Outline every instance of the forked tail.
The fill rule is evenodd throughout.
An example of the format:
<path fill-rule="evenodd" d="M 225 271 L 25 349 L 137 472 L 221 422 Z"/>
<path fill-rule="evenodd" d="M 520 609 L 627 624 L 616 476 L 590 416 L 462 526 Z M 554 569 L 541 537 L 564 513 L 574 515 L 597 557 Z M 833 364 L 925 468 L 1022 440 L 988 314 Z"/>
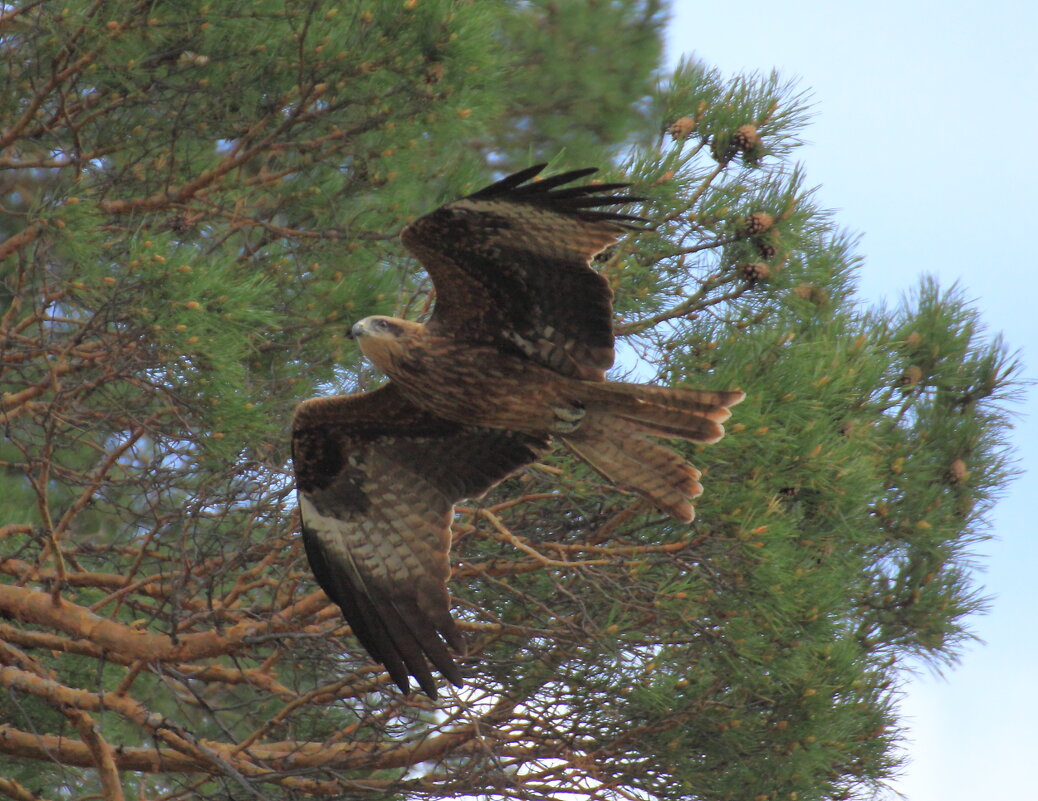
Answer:
<path fill-rule="evenodd" d="M 694 516 L 692 500 L 701 494 L 700 472 L 682 457 L 648 436 L 673 437 L 700 443 L 717 442 L 724 434 L 723 423 L 730 415 L 729 407 L 741 402 L 745 394 L 737 391 L 722 392 L 646 386 L 613 382 L 585 383 L 587 393 L 583 400 L 586 414 L 578 429 L 562 438 L 569 449 L 612 483 L 635 491 L 678 520 L 690 523 Z"/>

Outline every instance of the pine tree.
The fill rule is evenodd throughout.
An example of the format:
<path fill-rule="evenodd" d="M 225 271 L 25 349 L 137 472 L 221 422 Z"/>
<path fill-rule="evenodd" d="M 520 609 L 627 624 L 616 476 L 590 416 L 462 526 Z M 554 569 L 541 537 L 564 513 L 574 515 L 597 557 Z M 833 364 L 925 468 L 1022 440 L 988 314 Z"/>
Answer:
<path fill-rule="evenodd" d="M 773 75 L 725 78 L 692 60 L 659 81 L 661 11 L 657 1 L 478 3 L 457 0 L 287 4 L 282 2 L 9 3 L 0 20 L 6 80 L 0 100 L 0 423 L 0 791 L 11 797 L 277 798 L 489 795 L 502 798 L 810 799 L 864 797 L 897 766 L 897 682 L 911 660 L 952 662 L 983 599 L 969 556 L 1012 469 L 1007 437 L 1016 363 L 959 292 L 927 279 L 897 308 L 864 309 L 855 297 L 855 243 L 817 202 L 792 158 L 808 111 L 802 94 Z M 722 443 L 687 454 L 705 473 L 695 524 L 678 525 L 558 452 L 460 510 L 455 523 L 455 613 L 472 646 L 466 689 L 437 701 L 399 694 L 367 658 L 309 573 L 298 537 L 286 434 L 294 403 L 315 395 L 369 388 L 379 380 L 343 335 L 354 318 L 377 312 L 421 316 L 431 304 L 429 281 L 395 239 L 407 219 L 541 157 L 562 168 L 602 164 L 605 178 L 630 180 L 656 230 L 630 237 L 597 262 L 615 289 L 624 369 L 647 381 L 746 390 Z"/>

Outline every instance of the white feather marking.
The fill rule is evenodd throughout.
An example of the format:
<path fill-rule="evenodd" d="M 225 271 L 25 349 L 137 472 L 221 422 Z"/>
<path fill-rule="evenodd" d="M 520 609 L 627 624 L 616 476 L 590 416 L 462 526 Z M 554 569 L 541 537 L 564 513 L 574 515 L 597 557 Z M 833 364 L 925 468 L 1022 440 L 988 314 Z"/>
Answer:
<path fill-rule="evenodd" d="M 535 345 L 515 332 L 510 330 L 503 330 L 502 334 L 504 338 L 516 345 L 526 355 L 532 357 L 537 353 L 537 349 Z"/>

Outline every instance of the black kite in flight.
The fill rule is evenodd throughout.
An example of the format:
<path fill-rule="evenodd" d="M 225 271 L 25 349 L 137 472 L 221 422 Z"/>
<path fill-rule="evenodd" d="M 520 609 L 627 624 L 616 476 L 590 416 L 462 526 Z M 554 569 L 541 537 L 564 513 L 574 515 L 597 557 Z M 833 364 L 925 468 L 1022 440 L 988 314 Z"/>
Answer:
<path fill-rule="evenodd" d="M 298 407 L 293 424 L 293 453 L 306 553 L 320 586 L 341 609 L 359 641 L 406 693 L 412 675 L 429 696 L 437 696 L 430 664 L 459 687 L 463 678 L 450 652 L 463 652 L 462 636 L 449 612 L 451 522 L 456 501 L 477 497 L 545 452 L 556 438 L 608 480 L 636 492 L 679 521 L 693 520 L 692 500 L 701 493 L 700 472 L 651 437 L 674 437 L 703 444 L 720 440 L 730 407 L 743 399 L 743 392 L 666 388 L 607 381 L 604 373 L 614 362 L 612 293 L 606 280 L 590 266 L 591 259 L 643 218 L 601 209 L 640 199 L 614 192 L 626 183 L 561 187 L 596 171 L 587 168 L 531 182 L 545 164 L 524 170 L 424 216 L 404 228 L 401 241 L 428 269 L 436 289 L 436 305 L 427 324 L 380 316 L 364 318 L 351 329 L 363 354 L 389 376 L 389 382 L 372 392 L 308 400 Z"/>

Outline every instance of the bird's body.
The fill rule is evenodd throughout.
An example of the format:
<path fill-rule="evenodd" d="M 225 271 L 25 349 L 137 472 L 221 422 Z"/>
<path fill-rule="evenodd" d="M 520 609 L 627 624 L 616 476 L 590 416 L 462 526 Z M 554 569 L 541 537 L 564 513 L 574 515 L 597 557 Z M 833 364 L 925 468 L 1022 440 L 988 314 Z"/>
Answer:
<path fill-rule="evenodd" d="M 679 521 L 693 519 L 692 501 L 702 490 L 699 471 L 652 437 L 675 437 L 703 444 L 719 440 L 731 406 L 743 399 L 742 392 L 667 388 L 607 381 L 604 372 L 613 363 L 612 294 L 605 280 L 588 265 L 593 255 L 614 242 L 635 217 L 594 209 L 635 199 L 602 193 L 622 185 L 557 187 L 591 171 L 580 171 L 526 184 L 541 167 L 526 170 L 419 219 L 404 230 L 402 240 L 428 267 L 437 289 L 437 303 L 428 324 L 381 316 L 363 318 L 351 330 L 363 354 L 390 377 L 389 383 L 373 392 L 307 401 L 299 406 L 293 425 L 293 449 L 307 554 L 319 583 L 342 610 L 362 643 L 405 691 L 412 674 L 429 695 L 437 694 L 429 661 L 456 685 L 463 679 L 449 651 L 462 651 L 462 637 L 448 610 L 450 523 L 456 501 L 477 496 L 547 451 L 555 438 L 613 483 L 636 492 Z"/>
<path fill-rule="evenodd" d="M 502 351 L 494 346 L 460 343 L 449 337 L 430 333 L 425 325 L 383 317 L 372 317 L 361 321 L 353 327 L 352 333 L 364 355 L 384 372 L 398 387 L 402 395 L 420 408 L 451 421 L 536 434 L 571 432 L 585 413 L 580 403 L 583 381 L 560 375 L 522 356 Z"/>

